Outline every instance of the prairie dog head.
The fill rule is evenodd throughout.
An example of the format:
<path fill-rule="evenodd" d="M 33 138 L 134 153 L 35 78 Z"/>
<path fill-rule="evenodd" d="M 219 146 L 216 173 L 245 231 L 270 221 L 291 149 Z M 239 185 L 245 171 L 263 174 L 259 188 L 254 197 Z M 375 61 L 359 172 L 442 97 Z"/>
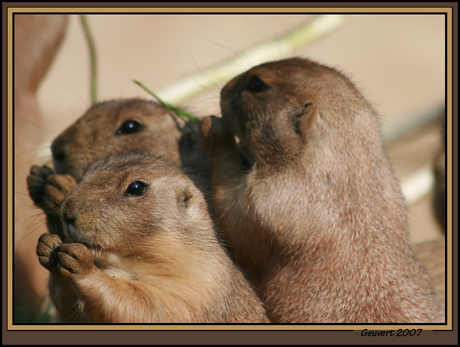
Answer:
<path fill-rule="evenodd" d="M 181 129 L 176 118 L 168 112 L 166 108 L 155 102 L 139 99 L 123 99 L 99 103 L 94 105 L 82 116 L 53 141 L 51 148 L 53 156 L 53 163 L 57 174 L 69 174 L 79 181 L 87 167 L 93 162 L 111 155 L 116 155 L 128 153 L 148 153 L 158 157 L 162 157 L 174 163 L 179 163 L 178 141 L 181 135 Z"/>
<path fill-rule="evenodd" d="M 362 114 L 373 114 L 371 108 L 349 80 L 340 73 L 333 69 L 306 59 L 293 58 L 259 65 L 234 78 L 221 90 L 221 101 L 222 117 L 228 128 L 239 140 L 243 153 L 259 166 L 268 165 L 285 165 L 293 161 L 299 156 L 304 156 L 306 152 L 319 150 L 324 142 L 327 148 L 346 146 L 356 135 L 356 127 L 369 127 L 366 122 L 356 122 Z M 361 129 L 360 132 L 373 131 L 376 129 Z"/>
<path fill-rule="evenodd" d="M 168 261 L 172 253 L 176 258 L 183 255 L 181 251 L 185 249 L 203 249 L 214 246 L 217 242 L 202 194 L 187 177 L 176 168 L 154 157 L 138 154 L 128 154 L 99 160 L 90 166 L 80 182 L 66 197 L 61 206 L 60 212 L 65 235 L 71 241 L 82 243 L 92 250 L 96 257 L 102 257 L 106 254 L 114 254 L 123 258 L 142 258 L 154 262 Z"/>

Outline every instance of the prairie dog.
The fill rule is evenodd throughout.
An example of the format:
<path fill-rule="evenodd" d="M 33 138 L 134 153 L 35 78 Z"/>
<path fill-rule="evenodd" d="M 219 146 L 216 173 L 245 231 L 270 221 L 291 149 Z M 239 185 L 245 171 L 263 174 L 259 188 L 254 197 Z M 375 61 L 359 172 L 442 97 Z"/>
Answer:
<path fill-rule="evenodd" d="M 444 321 L 444 308 L 434 291 L 429 278 L 414 257 L 407 241 L 405 204 L 397 181 L 383 150 L 378 115 L 350 81 L 338 71 L 307 59 L 293 58 L 259 65 L 234 78 L 221 91 L 222 119 L 214 117 L 204 118 L 201 127 L 201 141 L 212 157 L 212 200 L 214 214 L 238 262 L 256 286 L 273 322 L 342 323 L 438 323 Z"/>
<path fill-rule="evenodd" d="M 136 154 L 104 158 L 94 163 L 84 175 L 81 182 L 64 198 L 60 211 L 65 237 L 63 241 L 57 235 L 43 234 L 36 248 L 40 263 L 50 271 L 50 294 L 62 322 L 71 323 L 269 323 L 262 303 L 223 249 L 208 213 L 206 204 L 201 192 L 190 179 L 173 166 L 151 156 Z"/>

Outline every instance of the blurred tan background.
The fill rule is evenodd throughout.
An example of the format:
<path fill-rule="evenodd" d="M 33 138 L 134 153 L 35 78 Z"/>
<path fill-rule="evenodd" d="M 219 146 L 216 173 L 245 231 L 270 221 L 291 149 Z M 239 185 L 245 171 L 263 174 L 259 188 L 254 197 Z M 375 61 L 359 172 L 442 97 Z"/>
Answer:
<path fill-rule="evenodd" d="M 279 37 L 308 22 L 313 16 L 300 14 L 296 15 L 120 15 L 87 15 L 97 48 L 98 70 L 98 100 L 149 96 L 131 81 L 137 79 L 157 93 L 185 76 L 202 71 L 240 55 L 248 49 L 265 41 Z M 319 40 L 292 54 L 308 57 L 339 69 L 350 77 L 381 115 L 384 132 L 390 131 L 411 117 L 435 110 L 444 105 L 445 85 L 445 19 L 443 15 L 356 15 L 343 26 Z M 55 60 L 39 91 L 39 105 L 47 121 L 36 129 L 45 139 L 40 148 L 47 148 L 49 142 L 73 122 L 90 106 L 89 89 L 89 60 L 88 49 L 78 15 L 70 15 L 66 36 Z M 430 164 L 434 154 L 440 146 L 440 128 L 432 126 L 388 145 L 387 152 L 402 183 L 409 181 L 418 170 Z M 411 242 L 416 243 L 432 239 L 440 235 L 440 230 L 434 221 L 430 206 L 431 193 L 427 192 L 408 206 L 408 219 Z M 219 114 L 219 91 L 222 85 L 216 85 L 213 89 L 181 105 L 196 116 Z M 40 160 L 47 161 L 49 157 L 46 150 L 39 152 Z M 248 61 L 240 68 L 247 69 L 259 62 Z M 21 120 L 17 120 L 17 128 L 21 129 Z"/>

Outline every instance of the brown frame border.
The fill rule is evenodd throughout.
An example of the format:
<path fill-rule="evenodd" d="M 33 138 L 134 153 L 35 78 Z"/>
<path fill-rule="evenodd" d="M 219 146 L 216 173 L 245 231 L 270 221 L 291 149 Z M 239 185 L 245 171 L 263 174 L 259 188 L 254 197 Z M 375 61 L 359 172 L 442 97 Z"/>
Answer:
<path fill-rule="evenodd" d="M 143 344 L 191 344 L 195 343 L 218 344 L 240 343 L 251 344 L 311 344 L 335 343 L 374 344 L 397 342 L 401 344 L 443 344 L 458 343 L 458 312 L 457 305 L 451 305 L 453 309 L 447 331 L 434 326 L 437 331 L 424 331 L 419 338 L 414 337 L 406 338 L 378 337 L 363 339 L 360 333 L 364 326 L 308 325 L 308 329 L 301 326 L 268 326 L 267 330 L 249 331 L 235 330 L 223 325 L 202 329 L 198 326 L 186 327 L 163 325 L 160 331 L 148 326 L 108 326 L 85 326 L 83 331 L 75 331 L 79 327 L 59 326 L 37 326 L 23 325 L 19 328 L 10 322 L 12 315 L 8 298 L 11 280 L 11 269 L 12 199 L 12 120 L 11 99 L 12 89 L 10 57 L 10 14 L 12 9 L 46 12 L 51 12 L 57 8 L 70 12 L 77 10 L 113 12 L 114 7 L 104 3 L 2 3 L 3 28 L 2 67 L 4 73 L 3 86 L 2 120 L 3 130 L 2 145 L 3 159 L 2 189 L 9 194 L 2 194 L 3 236 L 3 304 L 9 310 L 3 310 L 2 341 L 8 344 L 60 344 L 70 343 L 107 344 Z M 121 3 L 117 3 L 118 12 L 143 11 L 153 10 L 163 11 L 167 8 L 176 13 L 206 12 L 211 9 L 216 12 L 252 12 L 281 13 L 287 9 L 291 11 L 317 11 L 328 12 L 337 11 L 350 13 L 371 12 L 399 13 L 450 10 L 450 24 L 447 31 L 447 122 L 448 204 L 450 208 L 448 214 L 448 261 L 457 265 L 458 217 L 451 212 L 458 202 L 458 164 L 457 160 L 458 136 L 458 118 L 458 102 L 453 96 L 458 94 L 458 3 L 435 3 L 414 3 L 314 3 L 270 3 L 270 7 L 259 3 L 172 3 Z M 458 277 L 453 278 L 452 267 L 447 273 L 454 282 L 447 294 L 458 304 Z M 389 330 L 395 326 L 374 326 L 370 329 Z M 418 327 L 408 326 L 409 330 Z"/>

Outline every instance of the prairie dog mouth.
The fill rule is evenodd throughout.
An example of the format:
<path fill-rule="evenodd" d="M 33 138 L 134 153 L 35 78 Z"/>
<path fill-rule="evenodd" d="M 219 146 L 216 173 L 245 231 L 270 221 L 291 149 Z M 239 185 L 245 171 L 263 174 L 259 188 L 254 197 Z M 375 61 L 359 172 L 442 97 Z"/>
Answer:
<path fill-rule="evenodd" d="M 223 115 L 222 118 L 221 117 L 224 126 L 233 136 L 237 145 L 237 148 L 240 155 L 241 164 L 245 171 L 249 171 L 253 168 L 254 164 L 254 160 L 252 160 L 248 154 L 247 155 L 248 151 L 238 136 L 235 132 L 232 125 L 228 119 L 228 118 Z"/>
<path fill-rule="evenodd" d="M 84 245 L 89 249 L 92 251 L 101 251 L 102 247 L 92 240 L 87 238 L 83 236 L 84 232 L 73 225 L 68 223 L 63 223 L 64 233 L 66 237 L 65 242 L 68 243 L 80 243 Z"/>
<path fill-rule="evenodd" d="M 247 172 L 251 171 L 254 166 L 255 163 L 254 162 L 246 153 L 247 153 L 247 151 L 239 142 L 238 147 L 238 149 L 240 157 L 241 164 L 244 170 Z"/>

